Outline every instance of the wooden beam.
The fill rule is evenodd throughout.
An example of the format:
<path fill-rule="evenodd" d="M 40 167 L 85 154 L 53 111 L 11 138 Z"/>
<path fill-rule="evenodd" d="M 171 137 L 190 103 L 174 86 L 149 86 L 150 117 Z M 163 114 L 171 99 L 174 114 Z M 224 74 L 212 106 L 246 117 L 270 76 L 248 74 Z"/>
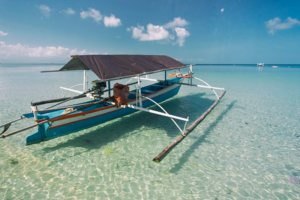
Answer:
<path fill-rule="evenodd" d="M 32 106 L 36 106 L 50 103 L 54 103 L 64 101 L 68 99 L 70 99 L 73 97 L 65 97 L 67 98 L 63 98 L 48 100 L 37 102 L 32 102 L 31 104 Z M 84 96 L 80 96 L 76 98 L 72 98 L 75 99 L 86 97 Z"/>
<path fill-rule="evenodd" d="M 208 115 L 221 99 L 224 95 L 226 91 L 224 90 L 220 96 L 210 108 L 199 118 L 188 128 L 176 139 L 168 146 L 158 155 L 152 160 L 157 163 L 158 163 L 164 159 L 170 151 L 184 139 L 185 139 L 186 136 Z"/>

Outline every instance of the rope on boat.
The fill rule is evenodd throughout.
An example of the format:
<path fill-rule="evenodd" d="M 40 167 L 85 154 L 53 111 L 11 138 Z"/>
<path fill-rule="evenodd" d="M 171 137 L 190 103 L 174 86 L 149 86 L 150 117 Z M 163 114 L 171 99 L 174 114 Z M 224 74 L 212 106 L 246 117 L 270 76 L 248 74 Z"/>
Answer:
<path fill-rule="evenodd" d="M 158 163 L 164 159 L 170 151 L 184 139 L 199 123 L 203 121 L 203 120 L 212 110 L 218 103 L 224 95 L 226 93 L 225 89 L 222 93 L 212 106 L 204 113 L 203 113 L 201 117 L 196 120 L 189 128 L 185 129 L 185 131 L 176 139 L 168 146 L 159 154 L 154 158 L 153 159 L 154 162 Z"/>

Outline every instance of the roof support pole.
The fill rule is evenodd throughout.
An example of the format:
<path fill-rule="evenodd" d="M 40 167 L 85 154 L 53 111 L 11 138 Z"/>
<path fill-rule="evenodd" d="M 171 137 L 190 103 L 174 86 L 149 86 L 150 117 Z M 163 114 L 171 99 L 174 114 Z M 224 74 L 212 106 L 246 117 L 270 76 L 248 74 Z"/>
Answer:
<path fill-rule="evenodd" d="M 165 83 L 166 85 L 167 74 L 166 70 L 165 73 Z"/>
<path fill-rule="evenodd" d="M 86 85 L 86 70 L 84 70 L 83 77 L 83 92 L 86 92 L 86 88 L 87 90 Z"/>
<path fill-rule="evenodd" d="M 111 90 L 110 81 L 108 81 L 108 96 L 112 95 L 111 94 Z"/>
<path fill-rule="evenodd" d="M 138 88 L 139 92 L 138 90 L 139 94 L 139 106 L 142 107 L 143 107 L 142 104 L 142 98 L 141 87 L 140 76 L 137 76 L 138 80 Z"/>
<path fill-rule="evenodd" d="M 193 74 L 194 73 L 190 73 L 190 84 L 192 84 Z"/>

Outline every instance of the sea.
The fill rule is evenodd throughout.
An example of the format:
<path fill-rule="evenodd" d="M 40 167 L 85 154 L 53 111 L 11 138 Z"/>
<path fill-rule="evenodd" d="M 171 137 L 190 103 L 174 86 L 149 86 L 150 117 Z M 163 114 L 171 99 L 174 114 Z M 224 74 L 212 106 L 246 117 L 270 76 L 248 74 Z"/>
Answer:
<path fill-rule="evenodd" d="M 254 65 L 235 65 L 193 65 L 194 75 L 214 87 L 225 88 L 226 94 L 219 103 L 205 119 L 178 145 L 159 163 L 155 163 L 151 160 L 181 134 L 175 124 L 168 118 L 140 111 L 90 128 L 81 130 L 52 140 L 32 145 L 26 145 L 26 137 L 36 132 L 36 127 L 0 140 L 0 199 L 131 199 L 157 199 L 161 200 L 202 199 L 300 199 L 300 65 L 269 65 L 262 67 Z M 64 64 L 9 64 L 1 63 L 0 68 L 0 125 L 18 118 L 23 114 L 31 112 L 29 103 L 39 101 L 77 95 L 70 92 L 66 94 L 59 86 L 72 88 L 78 90 L 82 89 L 83 71 L 42 73 L 40 71 L 59 70 Z M 211 89 L 185 86 L 181 86 L 179 94 L 160 104 L 168 113 L 189 119 L 187 128 L 197 119 L 216 101 L 217 97 Z M 32 118 L 22 120 L 11 125 L 7 133 L 35 124 Z M 88 70 L 87 74 L 89 86 L 97 77 Z M 164 73 L 150 74 L 150 78 L 163 79 Z M 185 122 L 175 120 L 184 129 Z M 204 85 L 202 82 L 194 79 L 192 83 Z M 160 110 L 159 106 L 152 106 L 151 109 Z M 143 80 L 142 85 L 152 84 Z M 130 79 L 118 81 L 122 84 Z M 180 71 L 188 72 L 188 68 Z M 218 95 L 222 92 L 216 89 Z"/>

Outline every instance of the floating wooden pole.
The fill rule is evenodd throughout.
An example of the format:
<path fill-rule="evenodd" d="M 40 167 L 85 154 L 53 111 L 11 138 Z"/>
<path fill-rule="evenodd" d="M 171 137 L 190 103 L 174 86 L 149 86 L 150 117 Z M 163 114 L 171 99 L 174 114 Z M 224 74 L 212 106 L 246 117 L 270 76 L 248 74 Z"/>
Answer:
<path fill-rule="evenodd" d="M 221 99 L 224 95 L 226 91 L 224 90 L 220 96 L 210 108 L 199 118 L 189 127 L 176 139 L 168 146 L 158 155 L 152 160 L 157 163 L 158 163 L 164 159 L 170 151 L 186 137 L 201 121 L 208 115 Z"/>

